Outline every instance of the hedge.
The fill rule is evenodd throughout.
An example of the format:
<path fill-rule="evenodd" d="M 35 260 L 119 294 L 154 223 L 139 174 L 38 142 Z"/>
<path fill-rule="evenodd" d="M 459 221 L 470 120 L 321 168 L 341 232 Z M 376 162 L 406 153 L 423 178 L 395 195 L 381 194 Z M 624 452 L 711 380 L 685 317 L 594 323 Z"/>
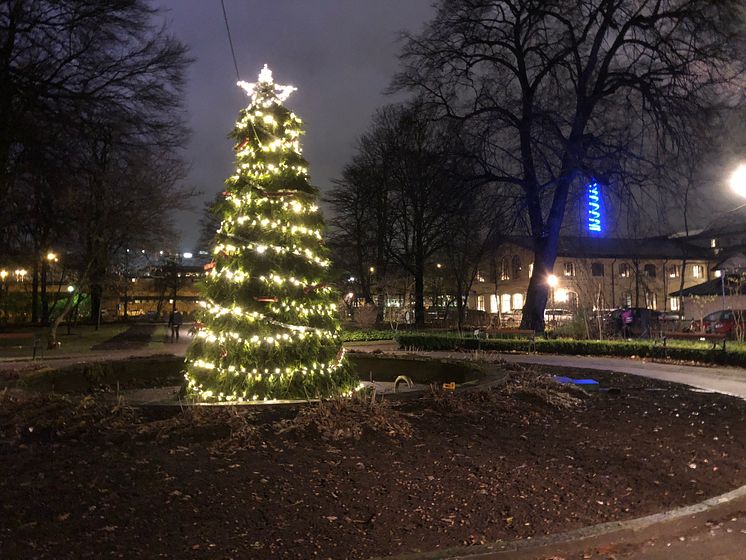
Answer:
<path fill-rule="evenodd" d="M 664 358 L 664 349 L 660 346 L 654 347 L 652 341 L 631 341 L 611 340 L 607 341 L 563 339 L 545 339 L 537 338 L 534 343 L 535 351 L 539 353 L 602 356 L 640 357 L 647 358 Z M 420 334 L 398 334 L 395 339 L 401 348 L 428 351 L 482 350 L 503 352 L 526 351 L 529 345 L 528 339 L 501 338 L 497 339 L 477 339 L 473 337 L 466 337 Z M 669 345 L 666 352 L 668 358 L 673 360 L 690 361 L 721 365 L 746 366 L 746 350 L 741 348 L 724 352 L 719 348 L 713 349 L 691 345 Z"/>
<path fill-rule="evenodd" d="M 341 338 L 343 342 L 366 341 L 393 340 L 397 333 L 392 330 L 362 329 L 364 330 L 343 330 L 341 334 Z"/>

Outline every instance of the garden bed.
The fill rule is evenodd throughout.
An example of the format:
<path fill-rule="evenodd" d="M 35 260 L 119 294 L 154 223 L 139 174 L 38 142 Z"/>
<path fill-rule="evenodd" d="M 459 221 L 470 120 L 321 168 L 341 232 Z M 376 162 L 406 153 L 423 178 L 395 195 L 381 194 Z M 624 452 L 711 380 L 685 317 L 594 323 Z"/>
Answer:
<path fill-rule="evenodd" d="M 155 558 L 358 558 L 532 537 L 618 519 L 628 519 L 699 501 L 746 483 L 746 441 L 746 402 L 726 396 L 691 391 L 683 386 L 619 374 L 597 374 L 600 390 L 584 394 L 517 367 L 506 385 L 487 391 L 428 394 L 419 399 L 383 404 L 360 400 L 281 409 L 169 408 L 136 409 L 96 397 L 56 397 L 7 391 L 0 399 L 0 501 L 0 558 L 67 558 L 96 557 Z"/>

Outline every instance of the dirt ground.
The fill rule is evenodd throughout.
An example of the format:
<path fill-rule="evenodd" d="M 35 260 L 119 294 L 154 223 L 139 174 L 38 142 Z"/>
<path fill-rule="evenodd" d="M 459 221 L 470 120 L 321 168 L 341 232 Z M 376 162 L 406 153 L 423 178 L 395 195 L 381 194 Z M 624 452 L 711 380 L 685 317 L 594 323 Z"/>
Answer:
<path fill-rule="evenodd" d="M 278 409 L 170 408 L 133 409 L 105 394 L 74 398 L 32 397 L 7 391 L 0 398 L 0 558 L 236 558 L 351 559 L 531 537 L 609 521 L 632 518 L 700 501 L 746 483 L 746 402 L 726 396 L 690 391 L 687 387 L 620 374 L 593 374 L 603 389 L 582 394 L 517 366 L 506 386 L 488 392 L 434 393 L 412 400 L 371 404 L 370 400 Z"/>

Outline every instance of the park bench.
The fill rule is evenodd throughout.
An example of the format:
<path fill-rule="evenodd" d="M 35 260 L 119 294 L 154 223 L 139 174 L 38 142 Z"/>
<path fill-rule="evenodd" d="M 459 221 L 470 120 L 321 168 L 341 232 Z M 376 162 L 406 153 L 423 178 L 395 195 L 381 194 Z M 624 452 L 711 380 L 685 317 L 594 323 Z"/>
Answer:
<path fill-rule="evenodd" d="M 712 343 L 711 350 L 721 349 L 722 353 L 726 351 L 726 345 L 727 335 L 720 333 L 707 333 L 685 332 L 670 332 L 664 333 L 658 338 L 654 339 L 653 344 L 654 348 L 658 346 L 662 348 L 665 357 L 668 358 L 666 343 L 668 339 L 679 340 L 706 341 Z"/>
<path fill-rule="evenodd" d="M 21 341 L 32 340 L 33 344 L 32 355 L 32 359 L 37 359 L 37 352 L 43 360 L 43 351 L 42 336 L 38 334 L 25 332 L 10 332 L 8 333 L 0 333 L 0 340 Z M 22 349 L 22 344 L 17 347 Z"/>

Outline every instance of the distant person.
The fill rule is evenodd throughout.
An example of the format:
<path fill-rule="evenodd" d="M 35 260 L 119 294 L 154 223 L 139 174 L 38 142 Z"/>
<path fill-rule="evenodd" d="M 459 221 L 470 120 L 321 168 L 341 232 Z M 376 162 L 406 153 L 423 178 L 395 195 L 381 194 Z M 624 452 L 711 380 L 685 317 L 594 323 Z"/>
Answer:
<path fill-rule="evenodd" d="M 172 343 L 179 340 L 179 331 L 180 327 L 183 322 L 183 317 L 181 312 L 174 308 L 169 317 L 169 325 L 171 329 L 171 341 Z"/>
<path fill-rule="evenodd" d="M 622 330 L 622 334 L 623 338 L 629 338 L 631 326 L 634 318 L 632 310 L 628 308 L 624 308 L 621 313 Z"/>

